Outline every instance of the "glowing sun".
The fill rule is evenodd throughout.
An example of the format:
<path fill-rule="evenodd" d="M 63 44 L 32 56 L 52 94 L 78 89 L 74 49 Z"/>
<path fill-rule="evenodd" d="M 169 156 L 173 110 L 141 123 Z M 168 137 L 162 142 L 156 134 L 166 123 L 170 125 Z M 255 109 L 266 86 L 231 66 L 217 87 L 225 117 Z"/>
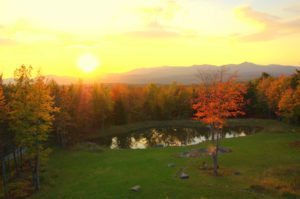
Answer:
<path fill-rule="evenodd" d="M 90 54 L 86 54 L 81 56 L 80 56 L 78 60 L 78 65 L 80 69 L 86 73 L 90 73 L 96 70 L 96 69 L 99 65 L 99 61 L 98 61 L 97 57 L 94 56 Z"/>

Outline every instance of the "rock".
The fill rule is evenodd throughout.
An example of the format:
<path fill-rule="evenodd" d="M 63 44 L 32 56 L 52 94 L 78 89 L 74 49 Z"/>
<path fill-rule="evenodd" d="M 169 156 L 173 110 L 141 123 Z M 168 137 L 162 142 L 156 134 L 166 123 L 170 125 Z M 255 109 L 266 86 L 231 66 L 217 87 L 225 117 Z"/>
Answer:
<path fill-rule="evenodd" d="M 207 148 L 201 148 L 197 150 L 201 153 L 207 153 L 208 152 Z"/>
<path fill-rule="evenodd" d="M 239 176 L 240 174 L 241 176 L 241 172 L 237 171 L 235 171 L 234 174 L 235 175 Z"/>
<path fill-rule="evenodd" d="M 229 153 L 233 151 L 229 148 L 221 148 L 221 147 L 217 150 L 221 153 Z"/>
<path fill-rule="evenodd" d="M 193 157 L 194 158 L 202 156 L 201 155 L 201 153 L 197 150 L 192 150 L 189 152 L 189 156 L 187 157 Z"/>
<path fill-rule="evenodd" d="M 174 163 L 170 163 L 169 162 L 168 167 L 175 167 L 175 164 Z"/>
<path fill-rule="evenodd" d="M 141 188 L 141 186 L 140 185 L 136 185 L 132 187 L 131 190 L 131 191 L 138 192 Z"/>
<path fill-rule="evenodd" d="M 204 161 L 202 164 L 201 170 L 202 169 L 203 170 L 207 170 L 208 168 L 208 166 L 206 162 Z"/>
<path fill-rule="evenodd" d="M 180 175 L 180 178 L 183 179 L 189 179 L 189 177 L 186 173 L 182 172 Z"/>
<path fill-rule="evenodd" d="M 182 152 L 181 154 L 180 152 L 180 157 L 189 157 L 189 152 Z"/>

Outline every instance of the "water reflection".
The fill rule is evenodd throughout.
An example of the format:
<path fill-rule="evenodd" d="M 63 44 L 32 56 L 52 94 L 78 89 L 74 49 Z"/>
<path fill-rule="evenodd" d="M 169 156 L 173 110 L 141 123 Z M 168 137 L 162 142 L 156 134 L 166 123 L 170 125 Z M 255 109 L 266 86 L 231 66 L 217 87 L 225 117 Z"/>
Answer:
<path fill-rule="evenodd" d="M 168 128 L 153 128 L 145 130 L 140 131 L 132 132 L 126 135 L 123 135 L 111 137 L 105 137 L 97 140 L 98 144 L 104 145 L 109 147 L 112 149 L 128 148 L 135 149 L 142 149 L 150 147 L 155 147 L 178 146 L 183 146 L 194 145 L 203 142 L 207 140 L 211 140 L 212 136 L 211 136 L 209 128 L 178 128 L 170 127 Z M 253 133 L 257 132 L 260 128 L 242 127 L 236 127 L 232 128 L 225 128 L 221 136 L 223 138 L 232 138 L 246 136 Z"/>

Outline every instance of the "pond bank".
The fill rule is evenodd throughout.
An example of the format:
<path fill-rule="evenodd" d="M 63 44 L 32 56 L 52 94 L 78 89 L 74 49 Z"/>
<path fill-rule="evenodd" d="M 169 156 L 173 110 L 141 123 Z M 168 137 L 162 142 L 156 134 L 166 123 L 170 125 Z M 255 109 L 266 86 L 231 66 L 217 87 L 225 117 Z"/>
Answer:
<path fill-rule="evenodd" d="M 119 125 L 112 126 L 102 129 L 97 130 L 87 137 L 88 140 L 101 137 L 110 135 L 111 136 L 116 136 L 122 134 L 126 134 L 135 131 L 146 130 L 144 129 L 155 128 L 171 127 L 202 128 L 208 126 L 201 122 L 193 120 L 169 120 L 167 121 L 148 121 L 129 124 L 123 125 Z M 228 122 L 228 126 L 238 126 L 261 127 L 266 128 L 270 131 L 282 130 L 282 128 L 290 128 L 289 125 L 283 123 L 278 121 L 273 120 L 257 119 L 229 119 Z"/>
<path fill-rule="evenodd" d="M 211 158 L 205 155 L 198 158 L 182 158 L 178 156 L 184 152 L 208 147 L 207 142 L 192 146 L 181 147 L 151 148 L 143 150 L 113 150 L 105 149 L 98 152 L 57 150 L 51 155 L 46 171 L 43 175 L 42 191 L 31 197 L 36 199 L 65 198 L 142 198 L 146 199 L 159 198 L 204 198 L 215 199 L 222 198 L 226 199 L 233 198 L 253 199 L 260 198 L 274 199 L 278 198 L 299 198 L 300 194 L 300 150 L 292 144 L 300 141 L 300 134 L 299 127 L 291 126 L 277 121 L 263 120 L 236 120 L 231 122 L 232 125 L 249 125 L 258 126 L 265 125 L 261 132 L 250 136 L 233 139 L 225 139 L 221 141 L 221 146 L 232 150 L 232 152 L 221 154 L 220 159 L 220 171 L 223 175 L 217 178 L 212 175 L 210 170 L 201 169 L 204 161 L 209 169 L 211 165 Z M 189 179 L 182 181 L 176 175 L 181 167 L 189 175 Z M 129 188 L 139 184 L 142 189 L 138 192 L 132 192 Z M 169 168 L 171 162 L 173 166 Z"/>

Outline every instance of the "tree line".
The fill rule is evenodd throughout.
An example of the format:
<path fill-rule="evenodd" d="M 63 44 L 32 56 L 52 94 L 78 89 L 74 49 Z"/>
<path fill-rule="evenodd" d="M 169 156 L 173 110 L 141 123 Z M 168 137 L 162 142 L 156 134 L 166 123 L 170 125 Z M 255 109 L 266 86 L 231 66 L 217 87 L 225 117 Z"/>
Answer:
<path fill-rule="evenodd" d="M 146 85 L 106 84 L 97 83 L 88 85 L 79 80 L 77 84 L 65 85 L 60 85 L 53 80 L 48 80 L 40 74 L 33 78 L 32 67 L 21 66 L 15 71 L 13 83 L 3 85 L 2 76 L 0 80 L 0 140 L 2 163 L 2 179 L 6 196 L 27 194 L 40 189 L 40 172 L 49 151 L 48 146 L 55 143 L 63 147 L 67 147 L 104 128 L 115 125 L 151 120 L 168 120 L 193 118 L 196 112 L 193 106 L 201 97 L 205 95 L 206 89 L 203 85 L 180 85 L 176 83 L 169 85 L 150 84 Z M 247 82 L 239 82 L 246 90 L 242 92 L 245 103 L 241 110 L 243 117 L 275 118 L 298 124 L 300 123 L 300 72 L 298 69 L 292 76 L 273 77 L 263 72 L 260 78 Z M 20 184 L 24 187 L 28 187 L 27 191 L 21 193 L 13 193 Z"/>

